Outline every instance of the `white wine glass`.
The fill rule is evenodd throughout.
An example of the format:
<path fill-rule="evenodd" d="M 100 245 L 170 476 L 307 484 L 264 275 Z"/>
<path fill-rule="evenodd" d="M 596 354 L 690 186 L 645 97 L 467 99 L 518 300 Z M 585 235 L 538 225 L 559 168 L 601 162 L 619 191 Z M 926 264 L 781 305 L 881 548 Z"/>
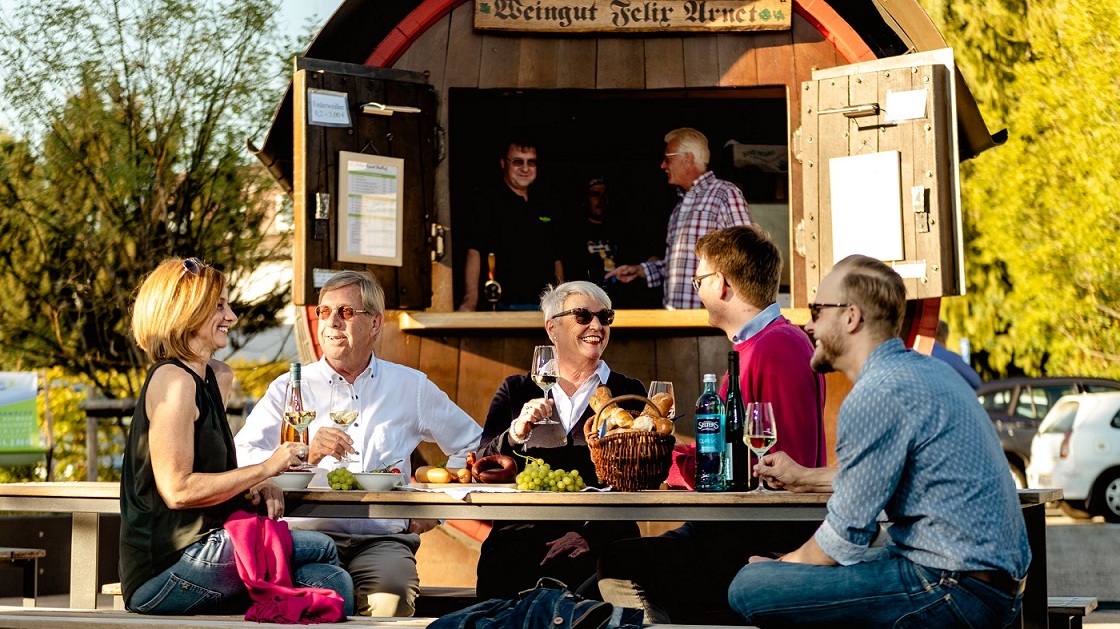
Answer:
<path fill-rule="evenodd" d="M 342 380 L 331 384 L 330 417 L 335 426 L 346 431 L 353 425 L 359 417 L 359 413 L 356 396 L 353 386 L 348 382 Z M 342 466 L 346 466 L 353 460 L 349 453 L 345 453 L 338 461 Z"/>
<path fill-rule="evenodd" d="M 744 429 L 744 442 L 753 453 L 760 459 L 777 443 L 777 431 L 771 402 L 751 402 L 746 405 L 746 419 Z M 771 490 L 766 489 L 760 477 L 757 489 L 752 490 L 747 493 L 772 493 Z"/>
<path fill-rule="evenodd" d="M 666 381 L 652 381 L 650 384 L 647 397 L 651 400 L 658 394 L 662 393 L 667 394 L 672 401 L 668 414 L 664 416 L 671 419 L 676 417 L 675 396 L 672 382 Z"/>
<path fill-rule="evenodd" d="M 546 399 L 551 388 L 557 384 L 559 378 L 557 361 L 555 354 L 555 347 L 550 345 L 535 346 L 534 350 L 530 372 L 531 379 L 541 388 Z M 559 424 L 557 420 L 550 416 L 535 422 L 539 424 Z"/>
<path fill-rule="evenodd" d="M 307 443 L 305 436 L 306 431 L 308 427 L 314 420 L 316 416 L 316 412 L 309 408 L 308 400 L 297 397 L 299 400 L 299 405 L 288 403 L 283 412 L 283 420 L 295 430 L 301 443 Z M 292 400 L 293 396 L 291 391 L 292 383 L 288 382 L 287 389 L 285 396 L 285 400 Z"/>

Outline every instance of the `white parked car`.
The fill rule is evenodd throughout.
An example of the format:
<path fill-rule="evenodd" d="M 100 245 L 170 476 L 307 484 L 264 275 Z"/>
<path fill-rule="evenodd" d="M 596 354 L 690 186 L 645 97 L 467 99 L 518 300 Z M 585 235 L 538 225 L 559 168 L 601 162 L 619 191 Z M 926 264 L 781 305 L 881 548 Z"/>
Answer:
<path fill-rule="evenodd" d="M 1044 418 L 1032 443 L 1030 463 L 1026 472 L 1028 485 L 1032 488 L 1058 487 L 1063 490 L 1065 502 L 1074 512 L 1081 511 L 1103 516 L 1108 522 L 1120 522 L 1120 392 L 1064 396 L 1059 399 Z"/>

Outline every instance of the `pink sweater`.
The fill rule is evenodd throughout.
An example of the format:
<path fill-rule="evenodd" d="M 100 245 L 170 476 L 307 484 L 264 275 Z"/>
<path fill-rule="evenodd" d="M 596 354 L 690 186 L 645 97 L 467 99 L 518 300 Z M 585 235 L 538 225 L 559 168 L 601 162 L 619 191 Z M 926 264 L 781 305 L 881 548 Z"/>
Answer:
<path fill-rule="evenodd" d="M 289 561 L 293 550 L 292 537 L 286 522 L 273 520 L 238 510 L 223 525 L 233 543 L 238 572 L 254 603 L 245 616 L 246 620 L 284 624 L 314 624 L 324 622 L 337 622 L 345 619 L 343 599 L 334 591 L 321 588 L 297 588 L 293 586 Z"/>

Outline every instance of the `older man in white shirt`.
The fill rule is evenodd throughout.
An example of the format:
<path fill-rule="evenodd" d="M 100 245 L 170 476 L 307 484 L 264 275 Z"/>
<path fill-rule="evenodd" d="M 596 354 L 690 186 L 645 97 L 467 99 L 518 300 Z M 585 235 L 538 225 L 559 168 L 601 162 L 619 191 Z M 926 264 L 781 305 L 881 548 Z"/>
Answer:
<path fill-rule="evenodd" d="M 318 413 L 308 430 L 310 436 L 308 462 L 330 470 L 346 452 L 356 460 L 348 465 L 354 472 L 402 463 L 398 465 L 406 477 L 411 473 L 409 457 L 421 440 L 435 442 L 449 457 L 448 466 L 464 467 L 466 454 L 477 445 L 482 428 L 419 371 L 377 358 L 372 349 L 383 324 L 384 292 L 373 277 L 365 272 L 342 271 L 323 284 L 316 313 L 319 319 L 318 336 L 324 357 L 301 370 L 306 404 Z M 375 616 L 412 616 L 420 585 L 414 556 L 420 542 L 419 535 L 439 524 L 434 520 L 402 520 L 290 518 L 291 527 L 325 532 L 335 540 L 342 563 L 354 579 L 358 613 Z M 249 465 L 265 459 L 280 445 L 287 374 L 274 380 L 235 438 L 239 465 Z M 333 426 L 329 417 L 331 384 L 344 380 L 353 385 L 360 410 L 359 419 L 346 432 Z"/>

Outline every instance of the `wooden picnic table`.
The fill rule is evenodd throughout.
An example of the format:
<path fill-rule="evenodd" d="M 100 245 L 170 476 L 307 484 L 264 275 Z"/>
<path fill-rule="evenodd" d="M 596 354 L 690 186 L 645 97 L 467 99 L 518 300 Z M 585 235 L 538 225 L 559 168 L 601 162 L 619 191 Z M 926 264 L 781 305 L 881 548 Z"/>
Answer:
<path fill-rule="evenodd" d="M 376 492 L 312 489 L 286 492 L 286 512 L 292 516 L 325 517 L 467 519 L 490 520 L 539 520 L 728 521 L 732 520 L 785 521 L 823 521 L 829 494 L 776 492 L 771 494 L 703 493 L 684 491 L 606 492 L 553 493 L 549 492 L 471 492 L 462 497 L 441 492 L 392 491 Z M 99 482 L 0 484 L 0 512 L 65 512 L 73 515 L 70 606 L 74 608 L 95 608 L 97 585 L 98 514 L 119 512 L 119 484 Z M 1024 597 L 1022 627 L 1033 629 L 1047 627 L 1045 516 L 1044 503 L 1062 498 L 1061 489 L 1018 490 L 1034 557 Z"/>

